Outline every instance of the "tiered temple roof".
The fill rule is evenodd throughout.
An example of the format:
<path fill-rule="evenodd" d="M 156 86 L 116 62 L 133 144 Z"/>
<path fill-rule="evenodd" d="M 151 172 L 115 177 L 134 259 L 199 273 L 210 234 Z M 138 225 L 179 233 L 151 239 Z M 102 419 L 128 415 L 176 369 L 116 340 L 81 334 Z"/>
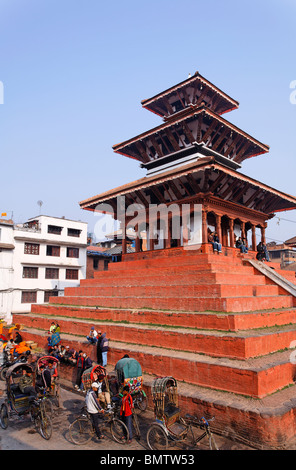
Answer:
<path fill-rule="evenodd" d="M 148 208 L 149 204 L 192 201 L 196 196 L 207 195 L 231 203 L 243 206 L 245 210 L 257 211 L 269 218 L 274 212 L 296 208 L 296 198 L 279 191 L 244 175 L 237 171 L 245 159 L 268 152 L 270 148 L 223 118 L 221 114 L 238 108 L 239 103 L 208 81 L 197 72 L 194 76 L 166 90 L 151 98 L 142 101 L 142 106 L 162 117 L 164 122 L 160 125 L 126 141 L 113 146 L 115 152 L 137 160 L 147 171 L 146 177 L 81 202 L 80 205 L 83 209 L 96 210 L 96 206 L 102 202 L 109 203 L 116 215 L 116 197 L 124 195 L 126 199 L 126 204 L 139 203 Z"/>

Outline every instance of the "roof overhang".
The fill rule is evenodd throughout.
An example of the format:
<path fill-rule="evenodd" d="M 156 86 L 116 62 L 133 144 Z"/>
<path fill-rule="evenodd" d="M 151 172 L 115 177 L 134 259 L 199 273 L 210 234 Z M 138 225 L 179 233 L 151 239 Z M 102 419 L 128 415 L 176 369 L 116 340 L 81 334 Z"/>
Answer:
<path fill-rule="evenodd" d="M 147 209 L 150 204 L 168 204 L 182 201 L 202 193 L 212 194 L 216 197 L 269 215 L 280 211 L 296 209 L 296 198 L 264 184 L 254 179 L 242 174 L 218 161 L 216 155 L 202 157 L 196 161 L 172 168 L 166 171 L 142 178 L 80 202 L 80 207 L 87 210 L 108 213 L 108 204 L 113 208 L 109 213 L 116 214 L 117 198 L 125 196 L 127 205 L 134 203 L 143 204 Z M 106 207 L 99 207 L 102 203 Z"/>

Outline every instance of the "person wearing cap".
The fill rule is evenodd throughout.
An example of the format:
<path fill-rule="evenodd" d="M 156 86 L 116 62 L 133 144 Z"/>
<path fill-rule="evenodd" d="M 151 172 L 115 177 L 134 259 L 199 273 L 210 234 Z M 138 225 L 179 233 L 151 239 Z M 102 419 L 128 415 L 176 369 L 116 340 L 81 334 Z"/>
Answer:
<path fill-rule="evenodd" d="M 101 432 L 99 425 L 99 417 L 100 413 L 104 413 L 104 409 L 101 406 L 99 402 L 97 397 L 98 383 L 94 382 L 91 386 L 91 389 L 89 389 L 86 395 L 85 399 L 87 410 L 91 418 L 98 439 L 104 439 L 104 435 Z"/>
<path fill-rule="evenodd" d="M 89 334 L 86 338 L 90 344 L 96 344 L 98 340 L 98 333 L 95 329 L 94 326 L 93 328 L 92 326 Z"/>

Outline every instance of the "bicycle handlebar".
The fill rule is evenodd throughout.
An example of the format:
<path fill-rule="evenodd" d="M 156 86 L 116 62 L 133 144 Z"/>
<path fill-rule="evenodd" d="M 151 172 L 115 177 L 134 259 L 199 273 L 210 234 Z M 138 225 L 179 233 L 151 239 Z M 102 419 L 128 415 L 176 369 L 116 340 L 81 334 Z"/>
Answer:
<path fill-rule="evenodd" d="M 195 416 L 187 414 L 185 415 L 185 419 L 192 421 L 193 421 L 197 424 L 202 425 L 209 426 L 209 422 L 214 421 L 215 419 L 215 417 L 214 417 L 207 419 L 204 417 L 200 418 L 200 419 Z"/>

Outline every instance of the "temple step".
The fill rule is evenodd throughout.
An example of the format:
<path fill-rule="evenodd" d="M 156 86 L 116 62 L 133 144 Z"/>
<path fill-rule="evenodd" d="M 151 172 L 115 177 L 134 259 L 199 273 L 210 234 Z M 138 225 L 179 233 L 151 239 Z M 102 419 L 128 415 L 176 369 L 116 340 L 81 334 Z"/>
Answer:
<path fill-rule="evenodd" d="M 290 351 L 277 352 L 269 356 L 257 358 L 247 361 L 242 361 L 225 358 L 215 358 L 202 354 L 166 348 L 159 348 L 151 346 L 134 344 L 111 340 L 108 355 L 108 363 L 114 365 L 125 353 L 138 360 L 141 364 L 143 372 L 160 376 L 167 375 L 172 375 L 179 381 L 212 389 L 238 394 L 255 398 L 262 398 L 276 391 L 293 384 L 294 367 L 290 360 Z M 83 338 L 67 333 L 61 335 L 63 345 L 68 345 L 76 349 L 81 349 L 87 352 L 92 359 L 96 360 L 96 347 L 85 344 Z M 24 338 L 34 340 L 42 347 L 47 348 L 47 333 L 37 330 L 24 328 L 22 332 Z"/>
<path fill-rule="evenodd" d="M 295 339 L 296 326 L 287 325 L 280 327 L 259 329 L 255 331 L 225 332 L 188 328 L 138 324 L 134 323 L 128 325 L 121 322 L 101 322 L 94 320 L 93 325 L 97 331 L 108 331 L 108 337 L 112 340 L 161 348 L 205 354 L 210 356 L 243 360 L 265 355 L 289 348 L 291 343 Z M 88 321 L 74 318 L 60 317 L 59 322 L 60 330 L 72 335 L 79 335 L 85 338 L 89 333 L 90 327 Z M 49 321 L 56 320 L 53 315 L 45 317 L 37 314 L 25 315 L 18 314 L 18 320 L 24 327 L 48 330 Z"/>
<path fill-rule="evenodd" d="M 272 308 L 286 308 L 293 307 L 293 298 L 288 295 L 283 295 L 252 297 L 213 297 L 171 297 L 167 296 L 161 297 L 130 297 L 126 295 L 125 297 L 117 297 L 99 296 L 77 296 L 51 297 L 49 301 L 53 304 L 80 306 L 91 306 L 135 309 L 144 308 L 176 310 L 205 311 L 210 310 L 222 312 L 243 312 L 262 309 L 264 310 Z"/>
<path fill-rule="evenodd" d="M 106 321 L 160 325 L 175 326 L 179 327 L 228 331 L 250 330 L 260 328 L 265 328 L 296 323 L 296 308 L 286 309 L 259 310 L 247 313 L 199 312 L 163 310 L 141 309 L 128 309 L 85 307 L 82 308 L 70 306 L 51 305 L 47 304 L 43 305 L 32 304 L 32 313 L 40 315 L 53 316 L 59 321 L 59 317 L 66 317 L 83 319 L 89 323 L 95 321 Z"/>

